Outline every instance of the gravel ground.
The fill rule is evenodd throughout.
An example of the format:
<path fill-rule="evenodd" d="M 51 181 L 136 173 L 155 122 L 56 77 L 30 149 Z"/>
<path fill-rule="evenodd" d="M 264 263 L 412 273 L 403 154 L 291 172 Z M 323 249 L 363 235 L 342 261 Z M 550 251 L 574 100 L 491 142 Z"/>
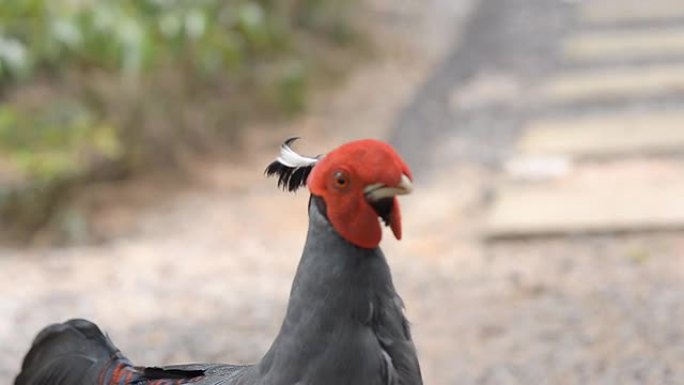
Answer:
<path fill-rule="evenodd" d="M 132 361 L 142 364 L 197 362 L 249 363 L 261 358 L 280 326 L 291 283 L 305 237 L 307 194 L 292 195 L 277 191 L 274 181 L 263 178 L 263 169 L 276 155 L 281 139 L 297 134 L 307 139 L 298 145 L 303 152 L 317 154 L 358 136 L 386 137 L 391 122 L 434 63 L 440 59 L 460 20 L 466 16 L 469 1 L 456 6 L 448 0 L 431 0 L 426 4 L 373 0 L 367 2 L 369 20 L 383 45 L 381 54 L 354 73 L 339 90 L 315 95 L 312 112 L 294 122 L 273 127 L 254 127 L 244 142 L 245 150 L 228 161 L 201 160 L 189 165 L 193 179 L 178 181 L 166 176 L 96 186 L 83 193 L 78 203 L 100 212 L 94 225 L 97 244 L 54 249 L 38 247 L 23 249 L 0 248 L 0 383 L 11 383 L 35 334 L 48 324 L 76 317 L 89 318 L 102 326 Z M 410 272 L 410 260 L 405 257 L 404 270 Z M 368 88 L 369 81 L 378 86 Z"/>
<path fill-rule="evenodd" d="M 416 194 L 403 200 L 406 239 L 398 243 L 387 236 L 384 244 L 399 289 L 406 302 L 427 384 L 678 384 L 684 377 L 684 342 L 681 327 L 684 319 L 684 240 L 679 234 L 537 240 L 485 244 L 480 241 L 477 228 L 482 216 L 482 192 L 488 180 L 488 171 L 462 165 L 441 178 L 417 186 Z M 0 288 L 3 317 L 0 321 L 0 375 L 7 384 L 36 331 L 48 323 L 76 316 L 90 318 L 101 324 L 135 363 L 173 363 L 197 361 L 250 362 L 260 358 L 277 331 L 304 236 L 306 197 L 275 192 L 271 182 L 256 178 L 239 190 L 233 184 L 234 170 L 219 164 L 202 188 L 194 187 L 146 214 L 135 235 L 99 246 L 40 251 L 2 251 Z"/>
<path fill-rule="evenodd" d="M 90 318 L 106 329 L 120 348 L 136 363 L 151 364 L 199 361 L 244 363 L 257 360 L 268 347 L 280 325 L 291 282 L 304 239 L 307 194 L 292 195 L 276 191 L 273 181 L 262 178 L 263 167 L 272 159 L 279 140 L 295 131 L 307 139 L 298 144 L 304 153 L 317 153 L 359 135 L 391 138 L 419 167 L 415 194 L 402 199 L 406 239 L 398 243 L 388 235 L 383 244 L 411 320 L 426 384 L 606 384 L 684 384 L 684 238 L 681 233 L 567 237 L 483 243 L 480 231 L 492 188 L 500 177 L 491 163 L 504 156 L 514 128 L 506 129 L 484 150 L 487 133 L 476 129 L 493 120 L 511 128 L 521 115 L 504 109 L 489 120 L 479 117 L 480 106 L 464 115 L 460 132 L 442 119 L 425 140 L 406 134 L 406 120 L 430 110 L 421 97 L 453 98 L 462 82 L 479 78 L 474 73 L 452 82 L 455 89 L 424 91 L 411 101 L 414 90 L 442 57 L 448 59 L 457 46 L 448 39 L 429 47 L 411 43 L 388 47 L 389 55 L 360 70 L 335 95 L 318 98 L 311 114 L 288 125 L 256 129 L 244 145 L 251 149 L 249 159 L 237 162 L 200 162 L 191 183 L 163 180 L 134 181 L 124 185 L 106 186 L 85 200 L 102 207 L 103 227 L 119 235 L 98 245 L 51 249 L 0 249 L 0 383 L 10 383 L 33 336 L 44 325 L 76 316 Z M 450 7 L 450 1 L 430 1 L 434 8 L 378 0 L 371 3 L 375 17 L 385 20 L 379 32 L 402 38 L 417 33 L 410 19 L 422 20 L 425 36 L 441 36 L 468 12 Z M 485 84 L 510 84 L 499 74 Z M 174 191 L 169 197 L 159 198 L 160 191 Z M 486 13 L 497 14 L 490 0 Z M 442 31 L 432 20 L 445 20 Z M 437 82 L 428 78 L 423 89 Z M 450 20 L 440 9 L 453 12 Z"/>

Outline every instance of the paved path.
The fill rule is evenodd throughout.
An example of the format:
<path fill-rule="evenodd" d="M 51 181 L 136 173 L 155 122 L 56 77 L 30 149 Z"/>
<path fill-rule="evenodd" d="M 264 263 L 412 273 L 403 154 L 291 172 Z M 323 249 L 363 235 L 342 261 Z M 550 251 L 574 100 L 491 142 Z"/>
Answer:
<path fill-rule="evenodd" d="M 684 36 L 680 32 L 684 24 L 684 18 L 678 18 L 678 7 L 668 0 L 659 0 L 650 4 L 656 9 L 673 9 L 671 14 L 640 14 L 636 26 L 632 18 L 635 11 L 628 6 L 609 8 L 610 0 L 579 4 L 573 11 L 579 14 L 557 41 L 555 56 L 557 68 L 541 76 L 529 87 L 529 102 L 537 108 L 521 124 L 521 135 L 511 154 L 508 177 L 501 184 L 490 218 L 489 236 L 513 236 L 555 233 L 602 233 L 684 228 L 684 205 L 678 202 L 684 194 L 684 164 L 680 157 L 684 152 L 684 115 L 680 112 L 684 98 Z M 588 172 L 595 174 L 591 181 L 580 176 Z M 520 183 L 520 179 L 536 179 L 535 183 Z M 542 176 L 555 168 L 557 174 Z M 553 112 L 560 108 L 564 113 Z"/>
<path fill-rule="evenodd" d="M 396 122 L 393 140 L 419 167 L 419 175 L 451 192 L 450 198 L 434 199 L 421 211 L 440 210 L 447 219 L 433 224 L 433 237 L 424 250 L 445 267 L 431 286 L 449 310 L 419 309 L 434 315 L 418 332 L 419 338 L 442 340 L 443 358 L 428 363 L 428 373 L 450 384 L 684 384 L 684 236 L 684 173 L 681 106 L 684 101 L 684 54 L 682 2 L 674 0 L 638 1 L 597 0 L 584 2 L 484 0 L 467 25 L 459 45 L 434 72 Z M 448 242 L 439 235 L 445 224 L 453 233 Z M 499 238 L 497 242 L 482 242 L 491 237 Z"/>

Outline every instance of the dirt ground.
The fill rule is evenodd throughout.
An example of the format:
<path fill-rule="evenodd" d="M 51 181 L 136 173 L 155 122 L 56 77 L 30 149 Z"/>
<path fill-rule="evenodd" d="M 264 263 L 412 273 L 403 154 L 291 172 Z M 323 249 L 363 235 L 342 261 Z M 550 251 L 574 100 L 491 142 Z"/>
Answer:
<path fill-rule="evenodd" d="M 0 383 L 10 383 L 35 333 L 47 324 L 75 317 L 86 317 L 100 324 L 135 364 L 206 362 L 248 363 L 260 359 L 278 330 L 305 235 L 307 195 L 303 193 L 293 195 L 279 191 L 262 174 L 282 138 L 295 134 L 305 137 L 297 147 L 304 153 L 316 154 L 358 136 L 388 137 L 392 121 L 451 41 L 429 38 L 433 45 L 420 44 L 422 38 L 441 35 L 467 17 L 469 6 L 454 7 L 450 0 L 429 1 L 430 6 L 379 1 L 369 2 L 373 16 L 385 21 L 378 32 L 398 37 L 396 46 L 387 47 L 386 55 L 361 69 L 339 90 L 318 98 L 310 114 L 284 126 L 255 128 L 245 143 L 250 155 L 229 161 L 205 160 L 195 162 L 192 181 L 175 181 L 163 176 L 149 180 L 101 186 L 82 199 L 102 209 L 101 227 L 118 235 L 100 244 L 53 249 L 0 249 Z M 429 173 L 419 174 L 414 194 L 401 199 L 404 221 L 404 240 L 397 242 L 386 232 L 383 244 L 399 291 L 404 297 L 419 353 L 425 385 L 458 384 L 684 384 L 684 237 L 679 233 L 534 239 L 487 243 L 480 237 L 485 210 L 498 177 L 496 171 L 479 163 L 449 158 L 447 143 L 434 149 Z"/>
<path fill-rule="evenodd" d="M 446 48 L 460 19 L 467 15 L 467 3 L 456 7 L 444 0 L 430 1 L 429 7 L 377 0 L 366 1 L 368 22 L 375 21 L 376 38 L 386 43 L 378 56 L 354 73 L 340 89 L 315 96 L 311 112 L 295 121 L 276 126 L 251 128 L 241 153 L 224 159 L 197 159 L 188 163 L 192 179 L 174 180 L 173 176 L 162 175 L 121 183 L 104 183 L 86 190 L 78 200 L 100 214 L 94 225 L 97 244 L 57 248 L 37 247 L 19 249 L 0 247 L 0 383 L 11 383 L 35 334 L 45 325 L 75 317 L 88 318 L 100 324 L 135 363 L 227 362 L 244 363 L 256 361 L 265 352 L 280 326 L 291 282 L 305 237 L 307 194 L 292 195 L 278 190 L 273 180 L 264 179 L 263 169 L 276 156 L 281 140 L 296 134 L 305 138 L 298 145 L 302 152 L 317 154 L 353 138 L 368 136 L 385 139 L 392 120 Z M 388 248 L 403 248 L 388 236 Z M 408 253 L 402 264 L 411 271 Z"/>

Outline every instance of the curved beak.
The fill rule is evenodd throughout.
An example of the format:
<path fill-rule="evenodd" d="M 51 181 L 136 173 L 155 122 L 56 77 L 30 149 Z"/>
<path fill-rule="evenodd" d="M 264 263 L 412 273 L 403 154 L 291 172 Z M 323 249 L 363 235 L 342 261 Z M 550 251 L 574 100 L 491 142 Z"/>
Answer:
<path fill-rule="evenodd" d="M 394 197 L 398 195 L 403 195 L 410 194 L 413 190 L 413 184 L 407 175 L 402 174 L 401 179 L 399 184 L 395 186 L 389 186 L 379 183 L 369 185 L 364 189 L 364 193 L 367 199 L 371 201 L 378 201 L 382 199 Z"/>
<path fill-rule="evenodd" d="M 381 183 L 371 184 L 364 189 L 364 193 L 370 205 L 387 226 L 391 228 L 393 233 L 397 239 L 401 239 L 402 234 L 401 221 L 401 216 L 397 196 L 409 194 L 413 191 L 413 185 L 410 179 L 407 175 L 403 174 L 398 184 L 394 186 L 387 186 Z"/>

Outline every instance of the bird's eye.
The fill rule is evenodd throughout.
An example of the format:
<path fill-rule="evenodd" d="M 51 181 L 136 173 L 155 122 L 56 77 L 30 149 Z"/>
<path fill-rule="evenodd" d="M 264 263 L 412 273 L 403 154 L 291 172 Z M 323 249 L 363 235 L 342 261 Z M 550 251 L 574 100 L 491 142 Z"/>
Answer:
<path fill-rule="evenodd" d="M 345 190 L 349 185 L 349 178 L 347 173 L 343 171 L 336 171 L 333 175 L 333 184 L 336 189 L 341 190 Z"/>

